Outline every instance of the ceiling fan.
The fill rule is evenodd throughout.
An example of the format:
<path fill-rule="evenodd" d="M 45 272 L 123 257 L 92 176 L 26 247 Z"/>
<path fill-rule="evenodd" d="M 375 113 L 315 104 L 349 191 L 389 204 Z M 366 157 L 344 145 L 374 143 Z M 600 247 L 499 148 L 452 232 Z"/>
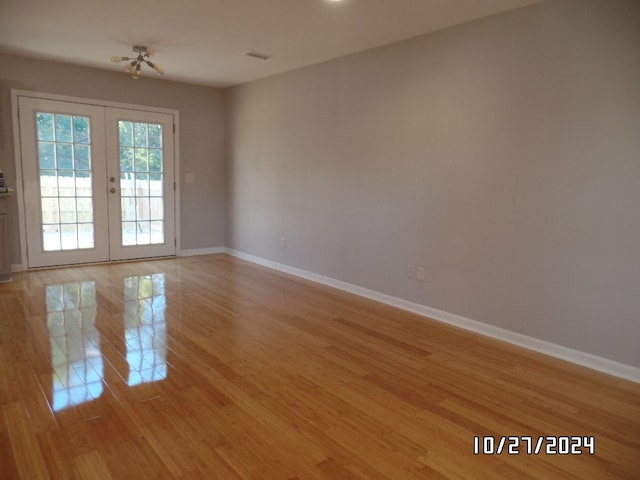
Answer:
<path fill-rule="evenodd" d="M 139 79 L 141 72 L 141 65 L 144 63 L 155 70 L 161 77 L 164 73 L 164 70 L 159 66 L 148 60 L 151 57 L 156 53 L 153 49 L 142 46 L 133 46 L 132 48 L 135 53 L 137 53 L 137 57 L 113 56 L 111 57 L 111 61 L 116 63 L 125 61 L 129 63 L 124 67 L 127 72 L 132 73 L 133 79 Z"/>

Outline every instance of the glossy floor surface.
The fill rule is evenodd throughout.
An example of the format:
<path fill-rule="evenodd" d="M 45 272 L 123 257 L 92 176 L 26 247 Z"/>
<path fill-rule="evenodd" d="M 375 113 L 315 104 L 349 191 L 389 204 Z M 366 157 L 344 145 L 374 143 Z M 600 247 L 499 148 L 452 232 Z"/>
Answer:
<path fill-rule="evenodd" d="M 50 270 L 17 274 L 12 283 L 0 285 L 0 479 L 144 479 L 148 478 L 293 480 L 298 479 L 362 480 L 446 479 L 601 479 L 640 478 L 640 385 L 578 367 L 299 279 L 251 265 L 225 255 L 208 256 Z M 578 455 L 546 454 L 552 441 L 545 436 L 572 436 L 584 445 L 571 447 Z M 502 436 L 518 436 L 520 444 L 508 455 L 509 438 L 500 454 L 484 455 L 482 449 L 497 450 Z M 545 437 L 537 454 L 528 452 L 522 436 Z M 569 448 L 570 439 L 549 450 L 560 452 Z M 474 454 L 474 436 L 479 436 L 479 454 Z"/>

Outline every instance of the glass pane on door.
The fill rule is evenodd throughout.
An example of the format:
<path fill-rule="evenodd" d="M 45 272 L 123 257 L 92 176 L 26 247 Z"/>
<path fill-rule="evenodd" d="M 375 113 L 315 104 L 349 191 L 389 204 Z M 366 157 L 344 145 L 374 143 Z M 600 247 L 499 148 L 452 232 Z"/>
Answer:
<path fill-rule="evenodd" d="M 118 120 L 119 148 L 120 193 L 121 201 L 121 237 L 123 246 L 163 244 L 165 240 L 164 222 L 165 218 L 164 208 L 163 134 L 161 124 Z"/>
<path fill-rule="evenodd" d="M 95 247 L 95 239 L 90 132 L 90 118 L 86 116 L 36 112 L 37 138 L 37 149 L 40 192 L 40 206 L 42 222 L 42 247 L 45 252 L 68 250 L 91 249 Z"/>

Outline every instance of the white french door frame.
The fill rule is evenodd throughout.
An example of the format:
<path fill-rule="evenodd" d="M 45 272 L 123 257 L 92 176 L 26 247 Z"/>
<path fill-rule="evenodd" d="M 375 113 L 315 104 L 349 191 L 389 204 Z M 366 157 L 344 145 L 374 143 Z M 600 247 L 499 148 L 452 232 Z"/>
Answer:
<path fill-rule="evenodd" d="M 180 187 L 179 128 L 179 110 L 153 107 L 101 100 L 45 93 L 16 89 L 11 89 L 12 118 L 13 132 L 14 155 L 16 171 L 15 197 L 17 201 L 20 247 L 20 259 L 22 268 L 27 269 L 29 265 L 27 239 L 26 196 L 25 198 L 23 164 L 21 144 L 19 100 L 24 97 L 33 99 L 59 101 L 83 105 L 132 111 L 168 114 L 173 116 L 174 129 L 173 136 L 173 162 L 175 188 L 174 193 L 174 215 L 173 219 L 175 235 L 175 254 L 179 255 L 181 242 L 180 221 Z"/>

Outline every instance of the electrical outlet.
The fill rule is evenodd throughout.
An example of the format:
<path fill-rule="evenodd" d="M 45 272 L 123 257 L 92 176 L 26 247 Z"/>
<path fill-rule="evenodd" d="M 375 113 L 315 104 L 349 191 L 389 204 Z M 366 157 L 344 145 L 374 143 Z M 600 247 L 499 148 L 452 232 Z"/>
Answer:
<path fill-rule="evenodd" d="M 414 276 L 415 270 L 414 265 L 408 265 L 407 272 L 408 277 L 410 278 L 414 278 Z"/>
<path fill-rule="evenodd" d="M 281 248 L 285 248 L 286 246 L 286 237 L 282 236 L 284 237 L 281 237 Z"/>
<path fill-rule="evenodd" d="M 424 267 L 418 267 L 417 270 L 416 278 L 420 281 L 424 281 L 425 279 L 425 272 Z"/>

